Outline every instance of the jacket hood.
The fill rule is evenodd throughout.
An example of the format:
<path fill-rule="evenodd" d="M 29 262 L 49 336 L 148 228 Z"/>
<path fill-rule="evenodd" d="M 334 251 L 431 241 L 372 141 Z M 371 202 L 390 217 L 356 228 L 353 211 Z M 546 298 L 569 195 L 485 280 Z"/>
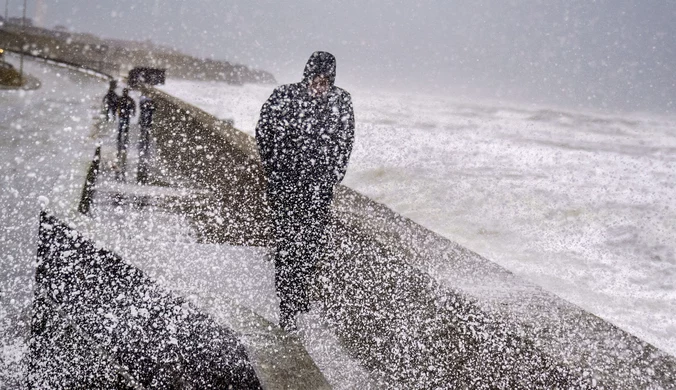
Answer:
<path fill-rule="evenodd" d="M 336 71 L 336 59 L 331 53 L 320 51 L 315 51 L 310 57 L 305 67 L 303 77 L 303 82 L 307 84 L 315 77 L 319 75 L 323 75 L 328 77 L 332 87 L 335 83 Z"/>

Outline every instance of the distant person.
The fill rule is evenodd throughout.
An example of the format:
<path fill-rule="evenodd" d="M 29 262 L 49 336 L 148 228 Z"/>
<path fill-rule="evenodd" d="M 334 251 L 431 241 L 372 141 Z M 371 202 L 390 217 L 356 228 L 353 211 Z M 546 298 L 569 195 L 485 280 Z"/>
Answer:
<path fill-rule="evenodd" d="M 115 91 L 117 85 L 116 81 L 112 80 L 109 84 L 109 90 L 103 98 L 103 107 L 106 113 L 106 121 L 110 122 L 115 120 L 116 112 L 119 98 Z"/>
<path fill-rule="evenodd" d="M 116 174 L 116 178 L 119 180 L 124 180 L 126 175 L 126 166 L 127 152 L 129 137 L 129 129 L 130 117 L 136 115 L 136 106 L 134 100 L 129 95 L 129 88 L 123 88 L 123 94 L 119 99 L 117 108 L 119 119 L 119 126 L 117 144 L 117 158 L 118 168 Z"/>
<path fill-rule="evenodd" d="M 354 139 L 354 116 L 350 94 L 334 85 L 336 74 L 336 60 L 332 54 L 325 52 L 314 52 L 306 63 L 302 82 L 277 87 L 262 108 L 256 130 L 256 139 L 267 182 L 267 201 L 271 211 L 275 249 L 275 283 L 280 302 L 280 326 L 287 331 L 296 330 L 296 314 L 310 310 L 307 289 L 315 267 L 326 245 L 325 230 L 329 220 L 329 207 L 332 202 L 334 187 L 344 178 Z"/>
<path fill-rule="evenodd" d="M 139 102 L 139 123 L 140 127 L 139 150 L 139 160 L 137 176 L 137 183 L 145 184 L 147 180 L 147 171 L 149 155 L 150 141 L 150 133 L 153 122 L 153 116 L 155 109 L 154 101 L 148 97 L 142 95 Z"/>

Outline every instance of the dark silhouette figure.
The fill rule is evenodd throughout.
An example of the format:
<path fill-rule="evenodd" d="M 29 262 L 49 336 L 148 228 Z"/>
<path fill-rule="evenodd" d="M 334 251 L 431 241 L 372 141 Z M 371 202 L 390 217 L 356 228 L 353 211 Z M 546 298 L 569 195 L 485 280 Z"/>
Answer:
<path fill-rule="evenodd" d="M 139 150 L 139 161 L 137 175 L 137 182 L 141 184 L 147 184 L 147 173 L 149 156 L 150 142 L 150 133 L 153 121 L 153 116 L 155 109 L 154 101 L 146 96 L 142 96 L 139 103 L 139 123 L 140 127 Z"/>
<path fill-rule="evenodd" d="M 119 98 L 115 91 L 117 85 L 116 81 L 112 80 L 109 85 L 109 89 L 106 94 L 103 98 L 103 107 L 106 113 L 106 121 L 110 122 L 111 121 L 115 120 L 117 107 Z"/>
<path fill-rule="evenodd" d="M 315 266 L 325 247 L 324 233 L 330 217 L 329 208 L 332 201 L 334 186 L 342 180 L 345 174 L 354 139 L 354 116 L 350 94 L 334 85 L 336 61 L 334 56 L 326 52 L 314 52 L 306 64 L 302 82 L 277 87 L 262 108 L 256 130 L 256 138 L 267 181 L 267 201 L 271 212 L 275 249 L 275 283 L 280 302 L 280 326 L 287 330 L 295 330 L 295 314 L 309 310 L 307 290 Z"/>
<path fill-rule="evenodd" d="M 119 126 L 117 144 L 117 160 L 118 168 L 116 172 L 116 179 L 124 181 L 126 174 L 126 169 L 127 151 L 129 140 L 129 129 L 130 117 L 136 115 L 136 106 L 134 100 L 129 95 L 129 88 L 123 88 L 123 95 L 119 98 L 118 105 Z"/>

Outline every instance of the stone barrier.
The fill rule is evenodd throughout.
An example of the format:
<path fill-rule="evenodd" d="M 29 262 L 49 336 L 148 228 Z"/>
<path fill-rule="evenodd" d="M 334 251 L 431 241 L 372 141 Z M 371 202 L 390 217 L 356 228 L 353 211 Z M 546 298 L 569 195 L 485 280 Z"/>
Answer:
<path fill-rule="evenodd" d="M 237 388 L 256 389 L 261 387 L 244 347 L 231 330 L 218 325 L 183 299 L 168 292 L 112 252 L 102 249 L 53 216 L 42 211 L 40 219 L 38 261 L 28 357 L 28 388 L 92 388 L 105 389 L 148 388 L 187 388 L 214 389 Z"/>
<path fill-rule="evenodd" d="M 207 189 L 214 194 L 214 208 L 195 213 L 199 219 L 206 219 L 201 224 L 209 229 L 202 236 L 207 241 L 216 241 L 239 245 L 265 245 L 268 239 L 267 212 L 263 196 L 265 183 L 256 150 L 256 144 L 252 138 L 236 129 L 229 123 L 218 119 L 172 96 L 152 88 L 141 87 L 142 93 L 153 99 L 156 108 L 151 136 L 156 144 L 156 148 L 161 165 L 183 176 L 197 187 Z M 217 219 L 228 223 L 218 223 Z"/>

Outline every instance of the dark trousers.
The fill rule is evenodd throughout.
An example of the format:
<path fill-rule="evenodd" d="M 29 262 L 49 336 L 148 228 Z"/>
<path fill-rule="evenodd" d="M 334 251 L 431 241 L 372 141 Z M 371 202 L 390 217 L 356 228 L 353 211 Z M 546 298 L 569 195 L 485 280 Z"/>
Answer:
<path fill-rule="evenodd" d="M 126 168 L 127 152 L 129 140 L 129 118 L 127 117 L 120 116 L 118 132 L 117 145 L 117 160 L 118 168 L 116 174 L 116 180 L 124 180 L 126 175 Z"/>
<path fill-rule="evenodd" d="M 309 302 L 307 291 L 309 282 L 313 276 L 316 264 L 323 253 L 326 245 L 325 229 L 329 221 L 329 209 L 332 198 L 332 187 L 319 189 L 309 185 L 273 186 L 268 186 L 267 195 L 273 218 L 273 232 L 275 248 L 275 283 L 277 294 L 280 299 L 280 317 L 282 321 L 308 310 Z"/>
<path fill-rule="evenodd" d="M 139 152 L 139 157 L 137 175 L 137 182 L 141 184 L 146 184 L 147 180 L 147 172 L 149 159 L 150 139 L 150 126 L 144 125 L 140 125 L 140 137 L 138 146 Z"/>
<path fill-rule="evenodd" d="M 111 122 L 109 121 L 115 120 L 116 115 L 116 111 L 114 106 L 110 106 L 106 105 L 105 109 L 106 113 L 106 121 Z"/>

